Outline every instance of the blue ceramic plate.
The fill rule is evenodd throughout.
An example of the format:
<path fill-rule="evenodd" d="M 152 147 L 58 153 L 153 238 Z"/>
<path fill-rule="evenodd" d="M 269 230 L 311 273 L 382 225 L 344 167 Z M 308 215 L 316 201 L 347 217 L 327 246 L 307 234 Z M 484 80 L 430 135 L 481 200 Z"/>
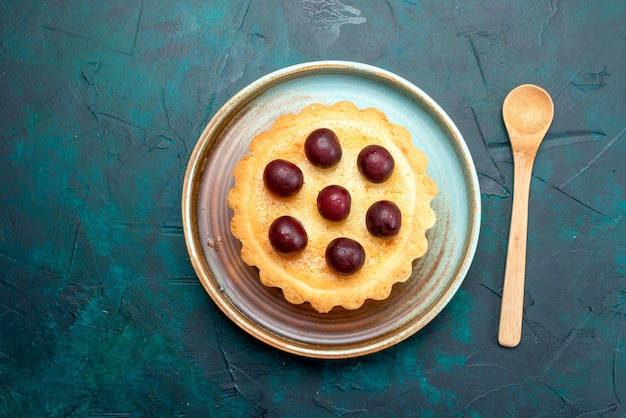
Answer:
<path fill-rule="evenodd" d="M 480 221 L 480 192 L 476 173 L 470 153 L 460 133 L 446 113 L 425 93 L 407 81 L 387 71 L 364 64 L 339 61 L 326 61 L 297 65 L 274 72 L 249 85 L 229 100 L 211 120 L 200 137 L 189 161 L 184 183 L 182 201 L 184 233 L 191 260 L 200 281 L 217 306 L 235 323 L 254 337 L 284 351 L 314 358 L 350 358 L 376 352 L 404 340 L 425 326 L 444 308 L 461 285 L 471 263 L 478 240 Z M 352 311 L 336 308 L 326 314 L 319 314 L 307 304 L 293 305 L 285 301 L 280 290 L 265 287 L 259 282 L 257 270 L 244 264 L 239 255 L 240 245 L 228 229 L 232 213 L 227 203 L 227 195 L 234 182 L 232 171 L 237 162 L 244 156 L 253 137 L 270 127 L 279 115 L 297 113 L 314 102 L 328 105 L 345 100 L 353 102 L 360 108 L 374 107 L 384 112 L 392 123 L 402 125 L 411 132 L 415 146 L 426 152 L 429 160 L 427 172 L 438 184 L 438 194 L 431 204 L 438 217 L 435 226 L 427 233 L 429 248 L 425 256 L 416 261 L 411 278 L 403 283 L 396 284 L 389 298 L 383 301 L 367 301 L 362 308 Z"/>

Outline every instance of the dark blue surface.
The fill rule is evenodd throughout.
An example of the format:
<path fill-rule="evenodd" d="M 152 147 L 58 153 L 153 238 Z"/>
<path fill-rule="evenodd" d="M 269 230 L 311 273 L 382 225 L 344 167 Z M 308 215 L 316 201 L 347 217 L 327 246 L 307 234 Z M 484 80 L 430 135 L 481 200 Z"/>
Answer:
<path fill-rule="evenodd" d="M 168 415 L 285 416 L 591 416 L 620 417 L 626 415 L 626 197 L 626 3 L 619 1 L 469 1 L 465 2 L 296 0 L 290 1 L 79 1 L 3 0 L 0 6 L 0 416 L 164 416 Z M 195 277 L 184 244 L 180 212 L 182 182 L 188 158 L 204 126 L 230 96 L 255 79 L 284 66 L 321 59 L 352 60 L 382 67 L 410 80 L 439 102 L 455 121 L 471 148 L 481 179 L 483 214 L 479 248 L 467 279 L 447 308 L 425 329 L 393 348 L 362 358 L 338 361 L 304 360 L 266 346 L 241 331 L 215 307 Z M 501 117 L 501 103 L 510 89 L 522 83 L 537 83 L 549 91 L 555 102 L 555 119 L 537 157 L 531 191 L 524 327 L 521 345 L 514 349 L 501 348 L 496 341 L 513 183 L 511 151 Z"/>

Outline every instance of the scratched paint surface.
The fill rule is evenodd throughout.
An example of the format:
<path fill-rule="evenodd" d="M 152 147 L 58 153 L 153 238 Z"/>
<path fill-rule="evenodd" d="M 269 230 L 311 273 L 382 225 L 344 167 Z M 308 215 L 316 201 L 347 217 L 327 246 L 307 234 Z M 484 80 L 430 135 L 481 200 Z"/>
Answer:
<path fill-rule="evenodd" d="M 0 5 L 0 416 L 155 416 L 170 415 L 287 416 L 456 415 L 479 416 L 624 416 L 626 412 L 626 118 L 626 3 L 619 1 L 458 2 L 313 0 L 279 1 L 117 1 L 5 0 Z M 424 89 L 450 113 L 469 143 L 481 180 L 483 215 L 479 248 L 467 279 L 448 307 L 426 328 L 399 345 L 367 357 L 342 361 L 317 361 L 297 358 L 266 346 L 239 330 L 214 306 L 197 281 L 186 254 L 180 215 L 181 186 L 187 160 L 203 127 L 225 101 L 246 84 L 277 68 L 317 59 L 343 59 L 369 63 L 397 73 Z M 554 97 L 556 116 L 536 161 L 532 185 L 524 332 L 519 348 L 499 348 L 496 338 L 513 183 L 510 147 L 500 115 L 501 100 L 512 87 L 527 82 L 543 85 Z"/>

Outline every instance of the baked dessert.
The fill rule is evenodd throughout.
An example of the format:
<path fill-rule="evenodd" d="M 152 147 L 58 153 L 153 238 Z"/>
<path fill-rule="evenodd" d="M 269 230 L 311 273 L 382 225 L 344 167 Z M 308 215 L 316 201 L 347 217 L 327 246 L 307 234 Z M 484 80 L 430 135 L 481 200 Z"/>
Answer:
<path fill-rule="evenodd" d="M 411 275 L 414 260 L 424 255 L 428 246 L 425 231 L 434 225 L 437 216 L 429 205 L 437 192 L 437 184 L 426 174 L 427 156 L 413 145 L 410 133 L 403 127 L 390 123 L 384 113 L 374 108 L 360 109 L 350 102 L 340 102 L 330 106 L 312 104 L 299 113 L 280 116 L 270 129 L 256 136 L 250 144 L 250 153 L 243 157 L 234 170 L 235 184 L 228 194 L 229 204 L 234 211 L 230 229 L 242 244 L 241 255 L 246 264 L 258 267 L 260 280 L 265 286 L 281 288 L 287 301 L 294 304 L 308 303 L 321 314 L 337 306 L 347 309 L 358 309 L 367 299 L 382 300 L 388 297 L 395 283 L 406 281 Z"/>

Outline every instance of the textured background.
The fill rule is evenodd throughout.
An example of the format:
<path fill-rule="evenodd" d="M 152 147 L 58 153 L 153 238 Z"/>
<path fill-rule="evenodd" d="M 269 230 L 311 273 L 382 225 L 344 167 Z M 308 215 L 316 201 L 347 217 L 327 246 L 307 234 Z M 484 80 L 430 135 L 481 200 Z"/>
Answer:
<path fill-rule="evenodd" d="M 313 416 L 419 415 L 424 416 L 591 416 L 620 417 L 626 415 L 626 161 L 626 3 L 620 0 L 441 1 L 271 0 L 221 1 L 93 0 L 0 0 L 0 416 L 144 416 L 148 415 Z M 424 329 L 395 347 L 363 358 L 338 361 L 305 360 L 273 349 L 245 334 L 216 308 L 197 280 L 186 253 L 180 213 L 182 178 L 191 152 L 204 126 L 229 97 L 253 80 L 283 66 L 320 59 L 354 60 L 382 67 L 410 80 L 439 102 L 457 124 L 469 144 L 479 172 L 483 209 L 481 236 L 475 260 L 463 286 L 445 310 Z M 508 90 L 529 82 L 545 86 L 555 101 L 555 119 L 538 156 L 532 181 L 524 335 L 516 349 L 500 348 L 496 340 L 512 192 L 512 159 L 499 108 Z"/>

